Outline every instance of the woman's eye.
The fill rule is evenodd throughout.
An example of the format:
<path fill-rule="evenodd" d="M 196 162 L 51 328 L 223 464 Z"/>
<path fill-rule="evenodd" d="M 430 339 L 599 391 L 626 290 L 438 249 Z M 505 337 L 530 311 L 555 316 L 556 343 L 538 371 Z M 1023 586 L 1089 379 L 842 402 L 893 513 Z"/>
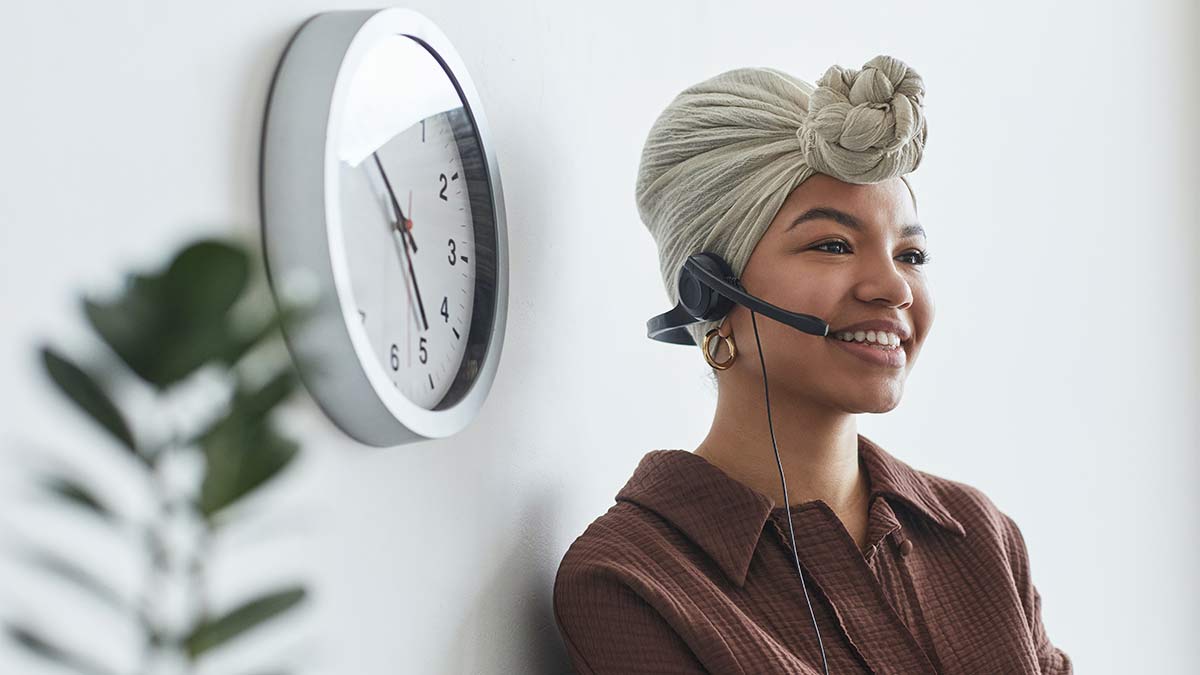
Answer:
<path fill-rule="evenodd" d="M 926 264 L 931 260 L 931 256 L 927 251 L 921 250 L 913 250 L 901 255 L 912 257 L 911 264 L 918 265 L 922 265 Z M 832 253 L 837 253 L 837 250 L 830 250 L 825 247 L 838 247 L 844 251 L 848 245 L 844 242 L 840 240 L 833 240 L 820 243 L 811 248 L 823 250 Z"/>
<path fill-rule="evenodd" d="M 823 242 L 814 246 L 813 248 L 818 249 L 822 249 L 822 247 L 831 246 L 840 246 L 844 248 L 846 245 L 846 243 L 838 240 Z M 833 251 L 829 251 L 830 253 L 835 252 Z"/>
<path fill-rule="evenodd" d="M 914 256 L 917 258 L 912 263 L 916 265 L 924 265 L 929 263 L 931 259 L 931 255 L 927 251 L 921 250 L 914 250 L 902 255 L 910 256 Z"/>

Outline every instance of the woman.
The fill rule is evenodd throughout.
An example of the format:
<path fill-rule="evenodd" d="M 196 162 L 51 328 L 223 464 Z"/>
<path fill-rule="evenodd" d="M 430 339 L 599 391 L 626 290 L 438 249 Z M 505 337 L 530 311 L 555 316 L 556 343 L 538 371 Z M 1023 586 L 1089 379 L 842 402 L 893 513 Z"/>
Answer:
<path fill-rule="evenodd" d="M 749 67 L 723 73 L 681 92 L 651 127 L 636 184 L 639 212 L 657 241 L 667 293 L 678 302 L 677 276 L 687 256 L 707 250 L 725 259 L 745 291 L 781 308 L 826 318 L 829 336 L 814 336 L 736 305 L 723 317 L 686 326 L 718 380 L 718 403 L 709 433 L 696 450 L 654 450 L 645 455 L 612 506 L 573 542 L 560 564 L 554 587 L 555 618 L 577 673 L 1072 673 L 1072 662 L 1046 635 L 1021 531 L 981 490 L 914 469 L 856 431 L 856 414 L 892 411 L 934 321 L 934 302 L 923 266 L 929 259 L 913 193 L 903 175 L 918 167 L 926 141 L 922 79 L 902 61 L 881 54 L 857 71 L 831 66 L 815 86 L 774 69 Z"/>

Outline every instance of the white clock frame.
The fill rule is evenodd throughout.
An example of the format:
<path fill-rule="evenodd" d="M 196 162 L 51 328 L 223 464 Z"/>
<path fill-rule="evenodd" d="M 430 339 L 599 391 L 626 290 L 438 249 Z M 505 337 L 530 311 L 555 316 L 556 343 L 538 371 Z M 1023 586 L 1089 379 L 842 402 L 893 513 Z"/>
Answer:
<path fill-rule="evenodd" d="M 382 447 L 453 435 L 466 427 L 476 417 L 492 387 L 503 347 L 508 301 L 508 254 L 506 222 L 499 168 L 480 98 L 462 60 L 446 36 L 424 15 L 406 8 L 326 12 L 308 19 L 293 37 L 275 73 L 263 128 L 260 183 L 264 250 L 271 289 L 279 300 L 313 294 L 316 304 L 309 318 L 284 334 L 305 385 L 326 415 L 348 435 L 366 444 Z M 452 405 L 427 410 L 397 391 L 375 355 L 357 314 L 344 245 L 339 203 L 337 141 L 350 82 L 368 50 L 379 41 L 399 34 L 418 39 L 434 55 L 455 85 L 474 124 L 490 194 L 490 214 L 471 213 L 473 221 L 486 217 L 495 225 L 495 285 L 485 349 L 467 389 L 457 392 Z M 459 370 L 469 367 L 465 357 Z"/>

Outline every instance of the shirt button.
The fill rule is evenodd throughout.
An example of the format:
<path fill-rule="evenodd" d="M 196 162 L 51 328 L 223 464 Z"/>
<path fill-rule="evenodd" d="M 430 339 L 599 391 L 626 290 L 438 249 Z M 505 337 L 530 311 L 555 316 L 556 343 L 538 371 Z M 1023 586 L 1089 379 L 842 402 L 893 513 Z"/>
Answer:
<path fill-rule="evenodd" d="M 908 539 L 904 539 L 899 546 L 899 551 L 902 556 L 907 556 L 911 551 L 913 547 L 912 542 Z"/>

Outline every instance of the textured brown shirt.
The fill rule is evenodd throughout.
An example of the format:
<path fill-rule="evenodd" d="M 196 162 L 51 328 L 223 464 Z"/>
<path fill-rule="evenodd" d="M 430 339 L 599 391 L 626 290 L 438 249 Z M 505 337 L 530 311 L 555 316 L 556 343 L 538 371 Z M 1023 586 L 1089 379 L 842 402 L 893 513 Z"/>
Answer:
<path fill-rule="evenodd" d="M 823 673 L 820 649 L 791 549 L 785 509 L 689 450 L 672 449 L 647 452 L 611 507 L 588 526 L 566 551 L 555 578 L 553 601 L 556 622 L 577 674 L 692 673 L 744 674 Z M 862 551 L 827 504 L 818 499 L 791 507 L 797 549 L 831 674 L 1072 674 L 1071 659 L 1049 641 L 1041 620 L 1040 596 L 1033 583 L 1025 543 L 1016 524 L 975 487 L 913 469 L 859 434 L 859 458 L 870 485 L 867 541 Z"/>

